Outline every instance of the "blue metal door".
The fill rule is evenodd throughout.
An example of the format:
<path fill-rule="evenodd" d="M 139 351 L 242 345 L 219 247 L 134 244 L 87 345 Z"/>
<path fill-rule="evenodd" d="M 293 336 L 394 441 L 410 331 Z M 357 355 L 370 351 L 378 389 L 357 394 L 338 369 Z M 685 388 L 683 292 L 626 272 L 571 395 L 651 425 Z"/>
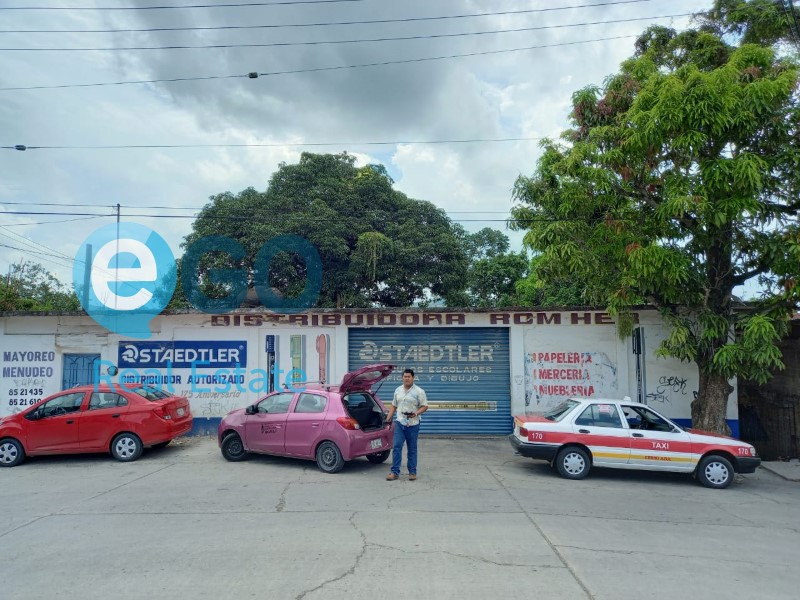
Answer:
<path fill-rule="evenodd" d="M 62 389 L 68 389 L 76 386 L 94 384 L 96 375 L 95 371 L 100 360 L 100 354 L 63 354 L 63 368 Z"/>
<path fill-rule="evenodd" d="M 387 404 L 391 402 L 395 388 L 402 384 L 402 372 L 406 367 L 415 370 L 416 384 L 425 389 L 430 409 L 423 415 L 421 433 L 446 434 L 505 434 L 511 432 L 513 425 L 510 408 L 509 332 L 506 328 L 466 328 L 353 328 L 349 330 L 349 370 L 375 363 L 389 363 L 397 365 L 397 370 L 379 386 L 378 396 Z"/>

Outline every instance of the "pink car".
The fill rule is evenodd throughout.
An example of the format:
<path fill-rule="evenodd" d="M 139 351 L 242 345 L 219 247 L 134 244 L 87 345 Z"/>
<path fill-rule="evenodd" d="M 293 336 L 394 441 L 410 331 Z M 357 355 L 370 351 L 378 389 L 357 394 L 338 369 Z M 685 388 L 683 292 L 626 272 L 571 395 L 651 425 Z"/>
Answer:
<path fill-rule="evenodd" d="M 390 375 L 396 366 L 387 364 L 368 365 L 346 374 L 339 385 L 311 384 L 299 391 L 286 390 L 272 393 L 245 408 L 234 410 L 223 418 L 218 429 L 218 442 L 223 456 L 230 461 L 241 461 L 251 452 L 315 460 L 322 472 L 335 473 L 342 469 L 346 461 L 365 456 L 371 463 L 383 463 L 390 456 L 393 434 L 392 425 L 385 423 L 386 408 L 372 391 L 373 386 Z"/>

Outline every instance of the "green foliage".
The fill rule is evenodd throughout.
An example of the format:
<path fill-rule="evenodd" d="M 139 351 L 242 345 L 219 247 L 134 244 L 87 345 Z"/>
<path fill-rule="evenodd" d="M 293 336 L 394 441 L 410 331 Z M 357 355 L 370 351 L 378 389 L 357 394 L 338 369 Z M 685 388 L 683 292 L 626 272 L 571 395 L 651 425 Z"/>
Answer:
<path fill-rule="evenodd" d="M 193 232 L 185 239 L 184 248 L 200 238 L 212 235 L 224 235 L 240 242 L 245 247 L 245 256 L 237 262 L 224 255 L 211 255 L 204 259 L 198 281 L 207 293 L 225 296 L 227 287 L 210 281 L 207 274 L 212 267 L 248 268 L 248 283 L 252 286 L 258 274 L 251 272 L 255 256 L 265 242 L 279 235 L 292 234 L 305 238 L 317 248 L 323 263 L 323 281 L 318 306 L 339 308 L 380 306 L 405 307 L 432 297 L 447 297 L 463 290 L 467 261 L 455 227 L 443 211 L 428 202 L 411 199 L 392 188 L 393 182 L 382 165 L 355 166 L 355 158 L 345 153 L 337 155 L 304 153 L 298 164 L 283 164 L 272 176 L 265 193 L 249 188 L 235 195 L 228 192 L 212 197 L 193 225 Z M 280 252 L 270 264 L 269 284 L 275 291 L 291 297 L 300 293 L 305 285 L 305 266 L 299 256 Z"/>
<path fill-rule="evenodd" d="M 519 306 L 522 301 L 516 289 L 517 282 L 524 277 L 528 269 L 528 261 L 525 253 L 508 252 L 509 246 L 508 237 L 501 232 L 490 228 L 485 228 L 475 233 L 468 233 L 457 225 L 457 231 L 460 242 L 468 261 L 468 265 L 465 274 L 465 289 L 452 293 L 442 297 L 448 306 L 487 308 L 496 307 Z"/>
<path fill-rule="evenodd" d="M 800 207 L 800 103 L 798 99 L 798 65 L 772 47 L 787 40 L 788 30 L 780 23 L 771 27 L 761 16 L 776 9 L 776 2 L 718 0 L 714 9 L 700 18 L 700 28 L 680 33 L 661 27 L 651 27 L 637 41 L 635 54 L 601 88 L 590 86 L 573 94 L 572 128 L 564 133 L 561 142 L 546 140 L 534 175 L 516 180 L 512 227 L 526 230 L 525 242 L 541 259 L 533 268 L 533 277 L 551 285 L 570 278 L 586 282 L 585 296 L 607 305 L 611 312 L 621 315 L 643 301 L 660 308 L 672 330 L 660 349 L 660 354 L 698 363 L 703 374 L 697 407 L 709 402 L 702 385 L 719 390 L 725 387 L 712 381 L 738 376 L 764 381 L 774 369 L 782 366 L 776 343 L 785 330 L 787 316 L 800 299 L 796 283 L 800 269 L 798 214 Z M 735 309 L 734 288 L 757 279 L 767 291 L 748 313 Z"/>
<path fill-rule="evenodd" d="M 63 284 L 40 264 L 24 261 L 11 265 L 8 275 L 0 281 L 0 311 L 75 311 L 80 310 L 79 302 L 76 296 Z"/>

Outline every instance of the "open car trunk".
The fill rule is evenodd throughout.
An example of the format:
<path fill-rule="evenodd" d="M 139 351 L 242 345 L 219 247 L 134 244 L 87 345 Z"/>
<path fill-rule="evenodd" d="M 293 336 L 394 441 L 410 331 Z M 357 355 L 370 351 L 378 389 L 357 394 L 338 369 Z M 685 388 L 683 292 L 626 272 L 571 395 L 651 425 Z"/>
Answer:
<path fill-rule="evenodd" d="M 354 392 L 343 396 L 343 403 L 348 414 L 359 423 L 362 430 L 367 431 L 379 429 L 384 427 L 384 413 L 383 409 L 378 402 L 377 403 L 369 392 Z"/>

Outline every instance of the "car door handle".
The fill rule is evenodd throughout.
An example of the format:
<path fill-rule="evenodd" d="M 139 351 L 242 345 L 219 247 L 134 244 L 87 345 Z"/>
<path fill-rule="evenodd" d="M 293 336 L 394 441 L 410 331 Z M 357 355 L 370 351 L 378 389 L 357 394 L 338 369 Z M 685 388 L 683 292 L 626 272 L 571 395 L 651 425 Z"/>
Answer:
<path fill-rule="evenodd" d="M 74 422 L 74 420 L 68 420 L 67 419 L 66 424 L 73 424 Z"/>
<path fill-rule="evenodd" d="M 644 437 L 644 435 L 640 433 L 633 433 L 632 435 L 633 437 L 642 438 Z"/>
<path fill-rule="evenodd" d="M 122 415 L 118 414 L 112 414 L 112 418 L 118 418 Z"/>
<path fill-rule="evenodd" d="M 315 422 L 310 425 L 313 427 L 319 427 L 319 423 Z"/>
<path fill-rule="evenodd" d="M 590 430 L 584 429 L 578 429 L 579 433 L 586 434 L 590 433 Z"/>

